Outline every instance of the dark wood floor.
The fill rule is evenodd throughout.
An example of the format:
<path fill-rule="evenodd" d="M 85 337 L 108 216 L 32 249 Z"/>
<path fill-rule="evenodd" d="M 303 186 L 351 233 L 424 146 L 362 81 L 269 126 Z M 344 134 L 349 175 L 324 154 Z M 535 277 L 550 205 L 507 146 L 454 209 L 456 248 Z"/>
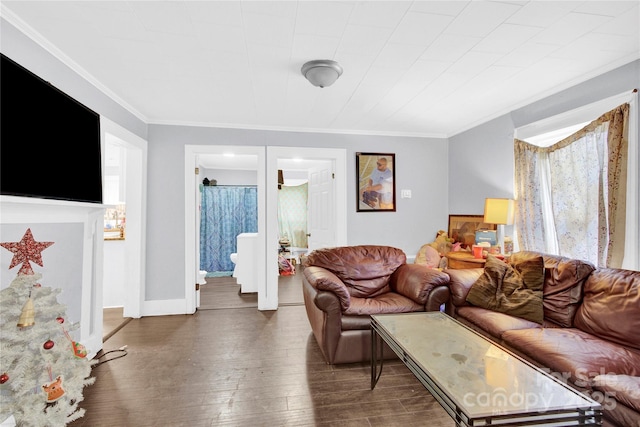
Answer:
<path fill-rule="evenodd" d="M 115 307 L 113 308 L 103 308 L 103 342 L 107 341 L 108 339 L 127 323 L 132 319 L 123 317 L 123 307 Z"/>
<path fill-rule="evenodd" d="M 256 293 L 240 293 L 240 286 L 233 277 L 222 277 L 218 278 L 206 278 L 207 284 L 200 286 L 200 303 L 199 310 L 258 307 L 258 298 Z M 296 305 L 303 305 L 303 300 L 301 282 L 301 267 L 299 267 L 294 276 L 279 276 L 279 306 Z M 103 343 L 107 340 L 132 318 L 123 318 L 123 307 L 103 308 Z"/>
<path fill-rule="evenodd" d="M 258 307 L 258 298 L 257 293 L 240 293 L 241 287 L 233 277 L 221 277 L 217 278 L 206 278 L 206 284 L 200 286 L 200 303 L 199 310 Z M 304 304 L 302 290 L 302 269 L 297 267 L 295 276 L 279 276 L 278 281 L 278 307 L 290 305 L 300 305 Z"/>
<path fill-rule="evenodd" d="M 86 410 L 86 416 L 68 425 L 73 427 L 128 426 L 358 426 L 453 426 L 453 421 L 403 364 L 397 360 L 385 362 L 384 372 L 374 391 L 370 390 L 370 368 L 368 363 L 330 366 L 325 363 L 310 328 L 303 305 L 285 305 L 274 311 L 259 311 L 254 307 L 198 310 L 194 315 L 157 316 L 131 320 L 105 342 L 104 352 L 128 345 L 127 356 L 95 366 L 92 373 L 97 382 L 84 390 L 84 401 L 79 405 Z"/>

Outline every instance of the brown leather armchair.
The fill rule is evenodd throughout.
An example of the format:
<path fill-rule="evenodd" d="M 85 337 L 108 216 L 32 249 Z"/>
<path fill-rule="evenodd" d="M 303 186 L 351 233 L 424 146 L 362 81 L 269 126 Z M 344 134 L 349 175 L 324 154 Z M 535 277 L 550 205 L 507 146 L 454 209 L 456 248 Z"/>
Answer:
<path fill-rule="evenodd" d="M 308 254 L 303 273 L 303 292 L 306 310 L 316 340 L 328 364 L 350 363 L 368 361 L 371 357 L 371 342 L 370 315 L 375 314 L 426 311 L 438 311 L 449 298 L 449 277 L 446 273 L 417 264 L 406 264 L 406 255 L 401 249 L 387 246 L 362 245 L 320 249 Z M 392 358 L 396 355 L 385 345 L 384 358 Z"/>

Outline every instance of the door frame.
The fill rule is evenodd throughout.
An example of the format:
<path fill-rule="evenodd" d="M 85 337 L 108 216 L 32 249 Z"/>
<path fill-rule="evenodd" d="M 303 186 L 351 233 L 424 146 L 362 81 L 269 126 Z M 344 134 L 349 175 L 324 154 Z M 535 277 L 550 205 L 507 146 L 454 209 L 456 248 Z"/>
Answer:
<path fill-rule="evenodd" d="M 146 237 L 147 175 L 147 141 L 129 131 L 102 115 L 100 119 L 101 131 L 103 139 L 102 148 L 104 154 L 106 134 L 110 134 L 124 144 L 126 162 L 125 169 L 126 216 L 127 220 L 126 231 L 126 237 L 124 241 L 125 259 L 124 271 L 125 285 L 123 312 L 123 317 L 141 318 L 146 284 L 146 248 L 145 243 Z M 100 300 L 102 306 L 102 294 Z"/>
<path fill-rule="evenodd" d="M 258 287 L 258 311 L 277 310 L 278 302 L 277 237 L 278 233 L 277 214 L 277 159 L 297 157 L 308 159 L 330 160 L 334 162 L 335 174 L 334 186 L 336 221 L 336 246 L 347 245 L 347 180 L 346 149 L 316 148 L 301 147 L 194 145 L 185 145 L 185 297 L 186 313 L 195 313 L 197 300 L 195 286 L 199 269 L 197 263 L 199 247 L 199 225 L 196 220 L 196 208 L 200 203 L 194 199 L 194 189 L 199 185 L 194 169 L 197 165 L 197 155 L 202 154 L 223 154 L 228 151 L 243 154 L 254 154 L 258 156 L 257 177 L 258 199 L 258 255 L 255 266 L 259 280 Z"/>
<path fill-rule="evenodd" d="M 199 214 L 195 209 L 200 206 L 200 202 L 197 198 L 199 185 L 199 176 L 195 172 L 195 168 L 199 167 L 198 156 L 202 154 L 223 154 L 228 153 L 256 155 L 258 159 L 257 164 L 258 216 L 257 257 L 254 266 L 257 272 L 259 309 L 260 305 L 261 293 L 265 292 L 265 234 L 266 225 L 265 216 L 266 209 L 265 202 L 265 147 L 255 146 L 198 145 L 185 145 L 185 269 L 185 313 L 195 313 L 197 306 L 196 284 L 198 280 L 199 264 L 199 248 L 200 242 L 199 235 L 200 225 L 198 221 Z"/>
<path fill-rule="evenodd" d="M 269 171 L 266 177 L 267 193 L 267 225 L 266 242 L 274 242 L 265 248 L 266 274 L 267 279 L 264 291 L 265 297 L 261 306 L 259 294 L 259 310 L 276 310 L 278 306 L 278 279 L 279 275 L 277 258 L 278 226 L 277 210 L 278 206 L 277 177 L 278 159 L 286 159 L 299 158 L 307 160 L 327 160 L 332 161 L 334 170 L 334 185 L 335 239 L 336 246 L 343 246 L 347 244 L 347 216 L 346 149 L 269 146 L 267 150 L 267 161 L 266 170 Z"/>

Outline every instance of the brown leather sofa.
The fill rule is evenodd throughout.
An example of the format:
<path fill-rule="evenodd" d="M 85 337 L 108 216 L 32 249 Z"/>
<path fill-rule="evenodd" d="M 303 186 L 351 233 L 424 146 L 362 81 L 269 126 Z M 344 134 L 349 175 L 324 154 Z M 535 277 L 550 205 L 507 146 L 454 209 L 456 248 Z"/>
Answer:
<path fill-rule="evenodd" d="M 538 256 L 543 256 L 545 271 L 543 294 L 544 320 L 541 324 L 471 305 L 465 300 L 470 288 L 482 273 L 484 269 L 445 270 L 450 277 L 451 300 L 446 304 L 446 312 L 469 326 L 519 354 L 538 366 L 547 369 L 555 376 L 566 381 L 602 404 L 605 417 L 605 425 L 630 426 L 640 427 L 640 272 L 618 269 L 596 268 L 591 264 L 583 261 L 533 252 L 518 252 L 510 258 L 512 266 Z"/>
<path fill-rule="evenodd" d="M 303 292 L 306 310 L 314 335 L 325 359 L 328 364 L 353 363 L 371 360 L 371 342 L 370 315 L 374 314 L 440 310 L 449 297 L 448 275 L 438 270 L 431 269 L 423 265 L 406 264 L 406 255 L 401 249 L 387 246 L 361 245 L 319 249 L 309 254 L 305 261 L 303 275 Z M 394 358 L 395 354 L 385 345 L 384 358 Z"/>

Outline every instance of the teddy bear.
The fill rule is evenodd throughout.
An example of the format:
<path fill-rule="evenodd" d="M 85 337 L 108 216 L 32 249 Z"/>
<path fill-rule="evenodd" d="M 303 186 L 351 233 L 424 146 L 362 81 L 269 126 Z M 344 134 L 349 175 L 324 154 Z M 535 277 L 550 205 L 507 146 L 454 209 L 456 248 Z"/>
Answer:
<path fill-rule="evenodd" d="M 447 232 L 443 230 L 439 230 L 436 234 L 435 240 L 427 245 L 432 246 L 442 257 L 452 250 L 453 239 L 449 238 Z"/>
<path fill-rule="evenodd" d="M 443 268 L 444 255 L 452 250 L 452 241 L 444 230 L 439 230 L 434 241 L 426 244 L 421 247 L 416 256 L 415 261 L 416 264 L 424 264 L 431 268 Z"/>

